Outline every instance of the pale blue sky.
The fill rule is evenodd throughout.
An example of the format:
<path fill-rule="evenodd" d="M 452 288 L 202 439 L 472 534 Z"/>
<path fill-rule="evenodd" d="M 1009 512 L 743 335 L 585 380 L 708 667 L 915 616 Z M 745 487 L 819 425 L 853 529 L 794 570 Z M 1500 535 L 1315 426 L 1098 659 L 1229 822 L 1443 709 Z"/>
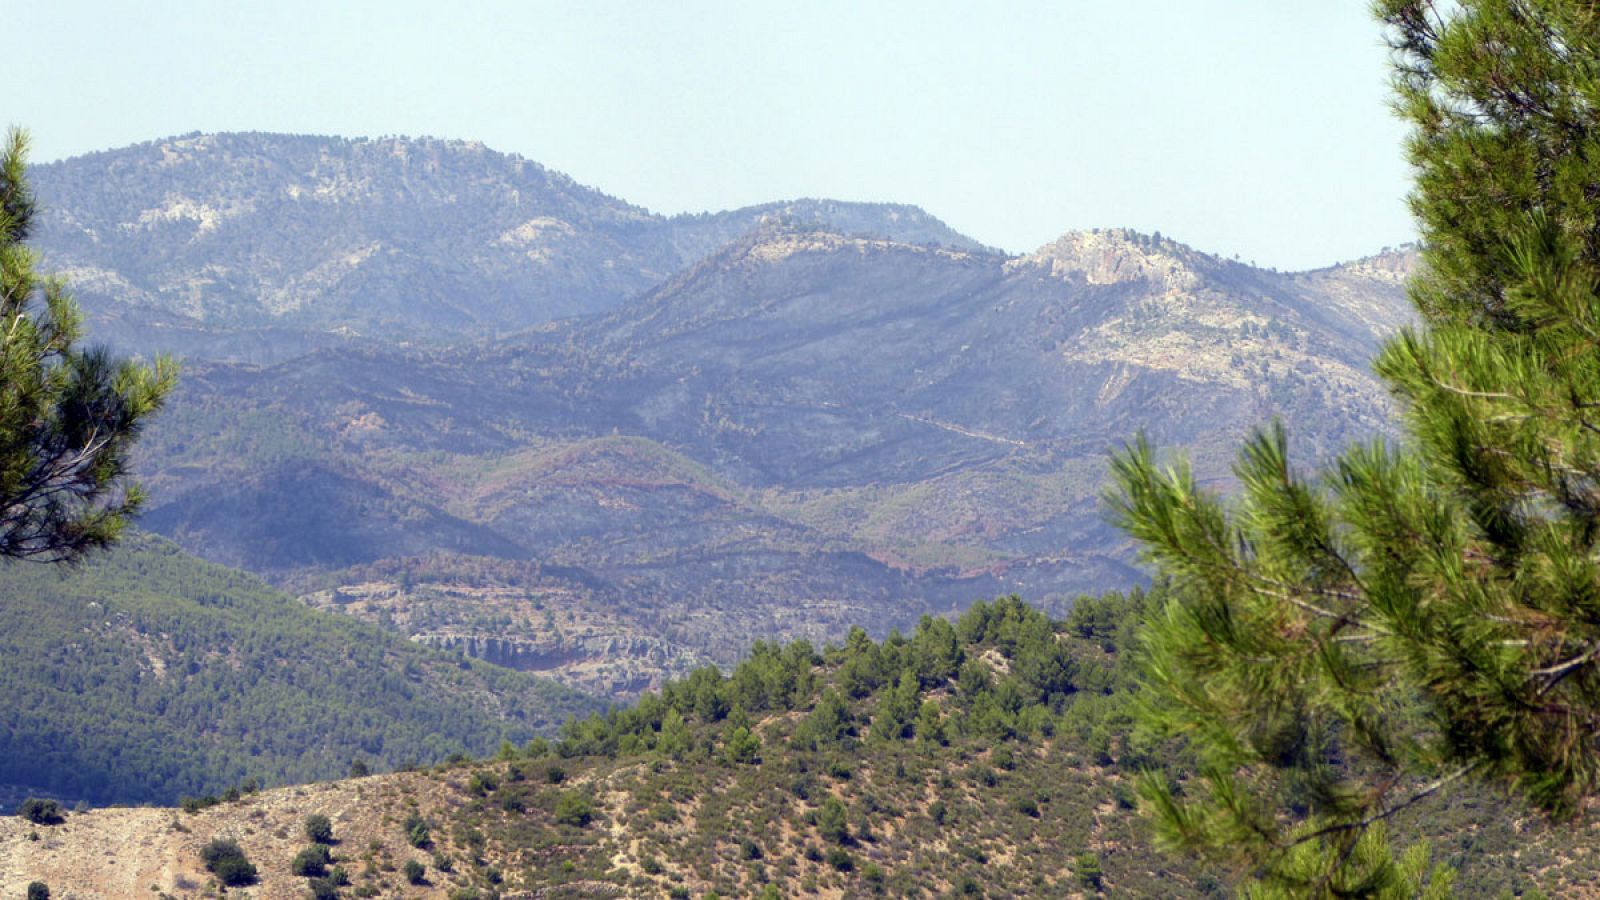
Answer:
<path fill-rule="evenodd" d="M 1069 229 L 1112 225 L 1159 231 L 1205 249 L 1281 268 L 1306 268 L 1360 256 L 1412 238 L 1401 127 L 1388 110 L 1387 53 L 1362 0 L 1058 0 L 1054 2 L 692 2 L 463 2 L 296 0 L 0 0 L 9 26 L 4 120 L 32 130 L 37 162 L 197 130 L 252 130 L 368 136 L 403 134 L 475 139 L 538 161 L 597 188 L 662 213 L 709 210 L 804 196 L 916 203 L 974 238 L 1014 251 L 1029 251 Z"/>

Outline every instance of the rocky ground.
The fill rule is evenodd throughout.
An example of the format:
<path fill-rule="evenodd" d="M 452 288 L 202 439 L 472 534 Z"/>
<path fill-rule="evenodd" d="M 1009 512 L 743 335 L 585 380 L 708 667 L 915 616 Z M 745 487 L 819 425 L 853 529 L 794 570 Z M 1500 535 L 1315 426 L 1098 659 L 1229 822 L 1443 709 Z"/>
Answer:
<path fill-rule="evenodd" d="M 310 842 L 303 833 L 306 816 L 319 813 L 330 817 L 334 831 L 333 857 L 352 877 L 346 896 L 446 897 L 454 886 L 433 870 L 433 857 L 408 845 L 400 824 L 413 807 L 427 816 L 448 801 L 441 780 L 421 773 L 400 773 L 265 791 L 194 813 L 168 808 L 112 808 L 69 814 L 58 825 L 35 825 L 17 817 L 0 817 L 0 897 L 22 897 L 29 882 L 41 881 L 51 888 L 52 896 L 92 900 L 216 896 L 219 887 L 200 859 L 200 849 L 214 838 L 233 838 L 260 872 L 255 886 L 227 889 L 230 894 L 261 899 L 307 897 L 308 880 L 290 873 L 289 861 Z M 430 884 L 408 885 L 400 869 L 411 858 L 430 866 Z"/>

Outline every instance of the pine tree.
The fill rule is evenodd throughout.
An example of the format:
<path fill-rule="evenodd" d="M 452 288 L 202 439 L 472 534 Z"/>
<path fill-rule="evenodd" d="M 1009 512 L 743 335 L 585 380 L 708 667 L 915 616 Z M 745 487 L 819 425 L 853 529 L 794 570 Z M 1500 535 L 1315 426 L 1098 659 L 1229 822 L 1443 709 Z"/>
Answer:
<path fill-rule="evenodd" d="M 13 128 L 0 155 L 0 557 L 69 560 L 113 541 L 144 495 L 128 477 L 128 454 L 146 420 L 159 408 L 172 387 L 175 367 L 165 359 L 150 367 L 115 358 L 101 347 L 76 347 L 81 336 L 80 318 L 61 280 L 39 274 L 37 254 L 27 247 L 37 207 L 26 178 L 26 135 Z"/>
<path fill-rule="evenodd" d="M 1291 468 L 1284 430 L 1270 426 L 1246 444 L 1235 469 L 1240 489 L 1230 501 L 1201 490 L 1183 460 L 1164 467 L 1142 439 L 1113 459 L 1113 512 L 1172 585 L 1171 599 L 1145 627 L 1144 718 L 1193 747 L 1202 778 L 1178 797 L 1162 777 L 1147 777 L 1142 793 L 1164 844 L 1252 866 L 1263 894 L 1408 896 L 1424 889 L 1414 851 L 1399 859 L 1370 830 L 1395 813 L 1469 777 L 1510 785 L 1557 817 L 1570 815 L 1600 784 L 1600 183 L 1600 16 L 1576 0 L 1383 0 L 1375 7 L 1395 50 L 1398 108 L 1414 126 L 1409 152 L 1418 177 L 1411 203 L 1423 236 L 1422 271 L 1410 289 L 1422 322 L 1387 341 L 1375 365 L 1403 410 L 1402 440 L 1354 447 L 1314 476 Z"/>

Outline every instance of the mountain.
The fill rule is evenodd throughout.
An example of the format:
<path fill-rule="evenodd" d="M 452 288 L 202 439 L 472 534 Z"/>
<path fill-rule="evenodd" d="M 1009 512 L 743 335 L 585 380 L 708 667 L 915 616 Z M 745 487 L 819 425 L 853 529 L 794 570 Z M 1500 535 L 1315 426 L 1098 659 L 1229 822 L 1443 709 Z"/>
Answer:
<path fill-rule="evenodd" d="M 903 204 L 845 202 L 827 199 L 806 198 L 794 201 L 766 203 L 729 211 L 674 216 L 670 221 L 670 241 L 678 256 L 681 268 L 713 254 L 761 226 L 768 225 L 810 226 L 848 235 L 862 235 L 880 237 L 903 243 L 999 253 L 956 231 L 919 207 Z"/>
<path fill-rule="evenodd" d="M 394 138 L 363 140 L 268 134 L 196 134 L 35 166 L 30 173 L 45 211 L 37 237 L 48 264 L 69 277 L 81 303 L 123 347 L 238 359 L 277 359 L 318 346 L 339 346 L 353 339 L 424 342 L 476 339 L 533 327 L 557 318 L 611 309 L 762 220 L 777 217 L 893 236 L 976 246 L 915 207 L 808 200 L 702 216 L 661 217 L 601 193 L 528 160 L 464 141 Z"/>
<path fill-rule="evenodd" d="M 1385 416 L 1365 367 L 1378 331 L 1331 301 L 1333 291 L 1125 231 L 1071 233 L 1034 254 L 1017 259 L 799 229 L 767 229 L 731 246 L 597 323 L 579 324 L 573 342 L 610 352 L 628 385 L 627 411 L 643 426 L 687 445 L 697 440 L 722 447 L 728 468 L 743 460 L 788 459 L 793 468 L 747 472 L 754 481 L 812 486 L 920 479 L 954 466 L 972 466 L 1032 449 L 1050 452 L 1085 443 L 1103 448 L 1145 426 L 1162 443 L 1233 442 L 1241 428 L 1277 410 L 1294 418 L 1313 408 L 1330 415 L 1306 416 L 1305 436 L 1325 448 L 1382 427 Z M 1364 301 L 1377 292 L 1401 303 L 1399 285 L 1366 278 Z M 705 397 L 713 397 L 726 423 L 705 427 Z M 817 447 L 820 457 L 796 457 L 798 447 Z"/>
<path fill-rule="evenodd" d="M 392 768 L 407 760 L 429 764 L 455 752 L 488 753 L 502 740 L 521 742 L 553 731 L 568 715 L 596 710 L 598 702 L 550 682 L 419 646 L 381 628 L 308 608 L 251 576 L 192 558 L 161 538 L 136 534 L 119 548 L 70 570 L 34 565 L 8 565 L 0 575 L 0 696 L 0 802 L 13 802 L 30 793 L 97 803 L 176 802 L 180 796 L 219 793 L 248 779 L 294 783 L 343 775 L 355 758 Z"/>
<path fill-rule="evenodd" d="M 307 848 L 306 818 L 326 815 L 332 827 L 331 865 L 343 871 L 353 896 L 462 897 L 943 897 L 1228 896 L 1238 875 L 1156 852 L 1147 825 L 1133 809 L 1139 773 L 1156 769 L 1183 784 L 1194 770 L 1181 745 L 1160 743 L 1130 727 L 1133 626 L 1159 599 L 1135 593 L 1086 601 L 1066 622 L 1054 622 L 1011 597 L 976 606 L 957 621 L 931 620 L 877 644 L 858 633 L 831 647 L 763 645 L 730 674 L 704 669 L 631 707 L 572 724 L 556 744 L 537 743 L 490 760 L 249 794 L 191 814 L 172 809 L 107 809 L 68 814 L 61 825 L 32 825 L 17 817 L 0 818 L 0 892 L 18 896 L 32 879 L 77 898 L 118 898 L 151 893 L 198 896 L 212 881 L 200 853 L 212 840 L 231 837 L 258 871 L 261 897 L 300 897 L 312 882 L 291 864 Z M 1583 896 L 1593 889 L 1600 835 L 1592 824 L 1549 825 L 1483 787 L 1463 787 L 1398 813 L 1390 833 L 1428 842 L 1433 862 L 1454 867 L 1461 896 Z"/>
<path fill-rule="evenodd" d="M 92 311 L 92 334 L 128 350 L 182 354 L 181 388 L 144 441 L 139 467 L 153 492 L 146 525 L 206 559 L 252 570 L 317 607 L 360 617 L 436 647 L 456 647 L 589 690 L 630 695 L 706 661 L 731 662 L 757 637 L 828 639 L 859 623 L 875 634 L 1000 593 L 1019 592 L 1058 612 L 1080 594 L 1139 581 L 1126 541 L 1102 522 L 1098 499 L 1107 451 L 1140 432 L 1192 454 L 1204 478 L 1226 480 L 1233 449 L 1247 430 L 1279 415 L 1290 423 L 1298 456 L 1309 461 L 1386 429 L 1389 401 L 1366 367 L 1377 341 L 1409 316 L 1402 284 L 1415 255 L 1403 250 L 1303 274 L 1264 271 L 1157 236 L 1116 229 L 1072 232 L 1024 257 L 991 251 L 915 207 L 808 199 L 691 216 L 659 217 L 522 159 L 459 141 L 219 134 L 161 141 L 41 166 L 35 172 L 46 215 L 38 243 Z"/>
<path fill-rule="evenodd" d="M 513 623 L 472 632 L 465 613 L 412 622 L 412 630 L 484 647 L 489 638 L 530 647 L 518 664 L 559 677 L 615 646 L 627 662 L 603 677 L 633 691 L 698 660 L 733 661 L 758 636 L 829 638 L 858 623 L 877 633 L 996 594 L 1019 591 L 1058 611 L 1079 593 L 1137 582 L 1124 540 L 1101 522 L 1098 501 L 1106 451 L 1140 430 L 1194 453 L 1206 477 L 1222 477 L 1244 431 L 1278 414 L 1292 423 L 1299 453 L 1307 459 L 1383 431 L 1388 402 L 1364 366 L 1384 325 L 1357 312 L 1401 297 L 1399 282 L 1352 267 L 1314 276 L 1277 275 L 1128 232 L 1079 233 L 1021 259 L 769 224 L 604 316 L 574 320 L 502 342 L 453 347 L 326 349 L 270 366 L 196 362 L 145 444 L 143 466 L 155 496 L 146 524 L 205 557 L 258 571 L 304 596 L 346 588 L 391 599 L 336 608 L 390 621 L 415 597 L 418 578 L 466 603 L 487 602 L 481 590 L 395 561 L 448 554 L 459 567 L 537 565 L 543 574 L 498 583 L 495 605 Z M 571 622 L 559 641 L 543 625 L 546 610 Z M 372 568 L 413 572 L 410 590 L 394 576 L 371 582 Z"/>

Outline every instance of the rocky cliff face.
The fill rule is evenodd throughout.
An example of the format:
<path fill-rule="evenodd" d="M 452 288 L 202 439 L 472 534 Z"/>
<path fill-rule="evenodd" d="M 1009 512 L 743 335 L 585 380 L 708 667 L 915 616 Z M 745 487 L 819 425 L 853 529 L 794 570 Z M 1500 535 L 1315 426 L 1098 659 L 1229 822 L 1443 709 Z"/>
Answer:
<path fill-rule="evenodd" d="M 1223 267 L 1222 261 L 1195 251 L 1176 242 L 1123 229 L 1096 230 L 1071 232 L 1022 259 L 1021 264 L 1043 267 L 1057 277 L 1080 280 L 1091 285 L 1105 285 L 1129 282 L 1145 282 L 1169 293 L 1192 289 L 1200 284 L 1200 271 L 1215 271 Z"/>
<path fill-rule="evenodd" d="M 600 697 L 630 697 L 661 687 L 669 677 L 688 674 L 688 655 L 679 647 L 637 636 L 604 635 L 566 638 L 548 644 L 472 633 L 460 634 L 413 634 L 412 639 L 427 646 L 455 652 L 514 670 L 546 675 Z"/>
<path fill-rule="evenodd" d="M 393 581 L 366 569 L 334 578 L 340 586 L 305 593 L 300 600 L 313 608 L 344 614 L 400 631 L 416 643 L 478 659 L 515 670 L 544 675 L 595 696 L 627 698 L 661 686 L 668 678 L 684 675 L 707 659 L 650 631 L 624 614 L 624 604 L 581 582 L 525 564 L 469 562 L 458 557 L 411 560 L 389 570 L 401 576 Z"/>

